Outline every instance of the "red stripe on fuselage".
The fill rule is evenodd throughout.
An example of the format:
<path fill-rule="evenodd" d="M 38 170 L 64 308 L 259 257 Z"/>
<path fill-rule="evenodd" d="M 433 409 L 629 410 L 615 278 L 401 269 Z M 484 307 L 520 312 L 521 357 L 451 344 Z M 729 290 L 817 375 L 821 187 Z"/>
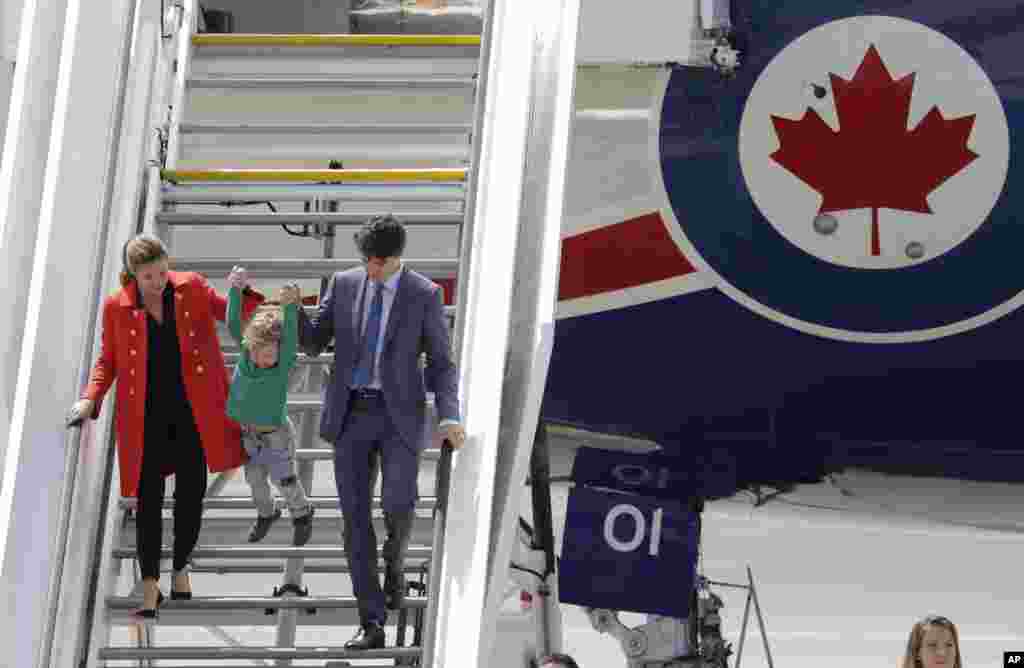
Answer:
<path fill-rule="evenodd" d="M 695 272 L 695 268 L 685 257 L 672 239 L 659 213 L 653 212 L 612 225 L 562 239 L 561 269 L 559 285 L 559 300 L 566 300 L 620 290 Z"/>

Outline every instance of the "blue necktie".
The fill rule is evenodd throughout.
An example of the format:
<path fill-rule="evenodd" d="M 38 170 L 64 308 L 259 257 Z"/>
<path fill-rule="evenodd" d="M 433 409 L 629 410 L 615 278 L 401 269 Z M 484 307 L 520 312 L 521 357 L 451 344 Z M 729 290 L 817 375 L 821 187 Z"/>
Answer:
<path fill-rule="evenodd" d="M 364 344 L 353 378 L 353 387 L 365 387 L 370 385 L 373 375 L 373 371 L 383 312 L 383 286 L 374 284 L 375 293 L 370 308 L 367 321 L 365 334 L 363 338 Z"/>

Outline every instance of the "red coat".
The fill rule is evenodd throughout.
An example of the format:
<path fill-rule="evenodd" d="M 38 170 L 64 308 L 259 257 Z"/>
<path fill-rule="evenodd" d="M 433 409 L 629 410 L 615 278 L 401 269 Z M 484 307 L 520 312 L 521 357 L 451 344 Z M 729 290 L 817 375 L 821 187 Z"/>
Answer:
<path fill-rule="evenodd" d="M 227 303 L 199 273 L 170 271 L 168 279 L 175 293 L 175 322 L 182 358 L 182 373 L 186 395 L 191 405 L 209 470 L 215 472 L 236 468 L 245 462 L 239 425 L 225 415 L 230 382 L 213 320 L 225 321 Z M 103 308 L 102 349 L 82 397 L 95 401 L 93 419 L 98 417 L 105 394 L 117 378 L 115 415 L 122 496 L 136 497 L 142 463 L 147 363 L 147 312 L 137 304 L 137 289 L 134 283 L 106 299 Z M 248 292 L 243 303 L 243 319 L 264 299 L 259 293 Z"/>

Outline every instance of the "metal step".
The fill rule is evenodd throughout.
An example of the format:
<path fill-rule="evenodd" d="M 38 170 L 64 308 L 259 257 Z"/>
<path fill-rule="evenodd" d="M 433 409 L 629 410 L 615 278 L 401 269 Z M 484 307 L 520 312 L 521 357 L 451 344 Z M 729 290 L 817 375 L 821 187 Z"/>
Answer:
<path fill-rule="evenodd" d="M 360 81 L 390 77 L 418 80 L 423 78 L 472 77 L 479 71 L 480 39 L 478 35 L 393 35 L 375 34 L 299 35 L 272 35 L 195 35 L 189 75 L 193 77 L 296 77 L 321 78 L 325 76 L 344 77 L 358 77 Z"/>
<path fill-rule="evenodd" d="M 193 561 L 191 568 L 192 573 L 202 573 L 223 575 L 234 574 L 283 574 L 287 568 L 284 562 L 277 562 L 267 561 L 248 563 L 233 561 L 211 560 Z M 303 573 L 308 574 L 347 574 L 351 572 L 347 561 L 333 561 L 321 562 L 305 560 L 303 566 Z M 407 560 L 402 571 L 408 576 L 423 574 L 429 571 L 429 563 L 411 561 Z M 377 565 L 378 573 L 383 573 L 385 566 L 382 562 Z M 171 573 L 172 566 L 168 561 L 166 567 L 162 572 Z"/>
<path fill-rule="evenodd" d="M 213 34 L 193 34 L 191 43 L 197 47 L 265 47 L 272 46 L 281 47 L 310 48 L 342 46 L 389 47 L 393 49 L 399 47 L 479 47 L 481 43 L 481 35 L 471 34 L 460 35 L 452 34 L 350 34 L 346 33 L 326 34 L 269 34 L 247 33 Z"/>
<path fill-rule="evenodd" d="M 411 123 L 360 123 L 316 124 L 303 125 L 299 124 L 248 123 L 214 123 L 182 123 L 179 127 L 179 132 L 183 135 L 210 134 L 217 135 L 279 135 L 292 134 L 304 136 L 333 135 L 346 135 L 360 137 L 377 134 L 390 136 L 401 135 L 468 135 L 471 131 L 471 125 L 463 123 L 435 124 Z"/>
<path fill-rule="evenodd" d="M 347 164 L 357 161 L 389 162 L 399 166 L 425 162 L 437 167 L 466 165 L 470 158 L 470 134 L 468 125 L 444 124 L 318 124 L 305 127 L 300 124 L 262 124 L 188 123 L 180 126 L 180 163 L 201 163 L 205 161 L 249 161 L 340 160 Z"/>
<path fill-rule="evenodd" d="M 281 623 L 281 615 L 277 612 L 267 615 L 264 608 L 237 609 L 228 611 L 217 609 L 204 610 L 188 609 L 176 609 L 164 610 L 162 607 L 158 623 L 159 627 L 186 627 L 194 629 L 201 627 L 214 626 L 226 629 L 234 627 L 278 627 Z M 309 613 L 292 614 L 284 615 L 296 626 L 331 627 L 335 629 L 345 627 L 358 627 L 360 622 L 358 610 L 347 608 L 316 608 L 315 614 Z M 111 626 L 135 627 L 140 623 L 131 612 L 141 606 L 141 598 L 135 597 L 130 608 L 106 611 L 106 619 Z M 272 583 L 267 583 L 267 590 L 272 592 Z M 339 636 L 339 641 L 347 640 L 347 636 Z M 307 611 L 315 609 L 308 606 Z M 398 620 L 392 619 L 391 624 Z"/>
<path fill-rule="evenodd" d="M 357 258 L 307 259 L 270 259 L 172 258 L 173 265 L 177 270 L 199 272 L 207 276 L 227 275 L 235 265 L 245 267 L 251 278 L 315 278 L 328 277 L 335 273 L 363 265 L 362 260 Z M 458 259 L 441 258 L 432 259 L 403 258 L 402 264 L 430 278 L 449 278 L 455 275 L 458 265 Z"/>
<path fill-rule="evenodd" d="M 375 78 L 327 76 L 261 77 L 198 76 L 187 79 L 187 86 L 191 89 L 297 89 L 304 91 L 313 88 L 327 88 L 342 94 L 360 94 L 370 91 L 445 90 L 458 91 L 474 87 L 476 82 L 476 77 L 456 77 L 436 78 L 422 77 L 400 78 Z"/>
<path fill-rule="evenodd" d="M 298 163 L 304 164 L 340 160 L 347 164 L 399 165 L 403 166 L 416 165 L 433 168 L 455 167 L 470 164 L 470 147 L 464 143 L 431 144 L 430 140 L 416 139 L 400 145 L 387 140 L 372 142 L 373 137 L 366 137 L 347 143 L 343 137 L 315 137 L 300 139 L 285 135 L 267 138 L 270 142 L 266 147 L 259 145 L 251 138 L 240 136 L 194 136 L 182 138 L 179 166 L 201 166 L 214 162 L 257 162 L 262 165 L 286 165 Z"/>
<path fill-rule="evenodd" d="M 435 168 L 405 169 L 394 168 L 390 169 L 328 169 L 324 170 L 288 169 L 161 169 L 161 178 L 172 183 L 280 183 L 316 184 L 327 183 L 460 183 L 466 180 L 467 170 L 463 168 Z"/>
<path fill-rule="evenodd" d="M 373 650 L 348 650 L 338 647 L 279 648 L 274 647 L 162 647 L 158 648 L 102 648 L 99 653 L 100 660 L 239 660 L 244 659 L 253 660 L 266 659 L 270 660 L 333 659 L 366 660 L 409 659 L 419 657 L 421 650 L 417 647 L 388 648 Z"/>
<path fill-rule="evenodd" d="M 255 508 L 250 504 L 251 512 L 245 516 L 229 517 L 207 516 L 202 519 L 202 536 L 206 547 L 231 546 L 245 543 L 256 516 Z M 318 513 L 314 518 L 311 539 L 306 545 L 312 547 L 329 547 L 341 545 L 342 513 L 336 508 L 331 514 L 322 516 Z M 292 542 L 293 526 L 288 511 L 282 511 L 282 516 L 270 529 L 265 538 L 255 545 L 266 547 L 290 546 Z M 433 519 L 430 511 L 415 515 L 410 530 L 410 542 L 429 545 L 433 532 Z M 124 523 L 121 534 L 121 547 L 134 550 L 137 524 L 133 518 Z M 382 514 L 378 514 L 372 519 L 377 536 L 385 536 L 386 530 Z M 171 520 L 163 523 L 164 542 L 170 544 L 173 540 L 173 528 Z"/>
<path fill-rule="evenodd" d="M 405 136 L 402 143 L 396 143 L 394 138 L 367 136 L 349 141 L 347 137 L 339 135 L 324 135 L 302 138 L 291 135 L 269 135 L 264 138 L 268 143 L 261 144 L 256 136 L 234 135 L 190 135 L 181 139 L 179 166 L 203 166 L 212 161 L 242 163 L 255 161 L 265 166 L 294 164 L 325 163 L 331 160 L 340 160 L 347 164 L 369 164 L 403 166 L 418 165 L 431 168 L 457 167 L 469 164 L 471 151 L 467 141 L 444 137 Z"/>
<path fill-rule="evenodd" d="M 181 185 L 172 185 L 164 183 L 161 189 L 161 197 L 166 203 L 181 204 L 208 204 L 266 202 L 307 202 L 317 199 L 341 202 L 358 202 L 383 208 L 391 203 L 400 202 L 421 205 L 447 203 L 453 213 L 460 213 L 465 199 L 465 185 L 456 183 L 375 184 L 324 184 L 296 183 L 287 185 L 274 184 L 197 183 Z"/>
<path fill-rule="evenodd" d="M 324 627 L 356 627 L 360 623 L 356 600 L 352 597 L 321 596 L 297 597 L 293 596 L 277 597 L 267 595 L 250 597 L 198 597 L 188 601 L 173 601 L 166 599 L 160 610 L 158 625 L 191 627 L 214 626 L 225 628 L 236 627 L 277 626 L 280 622 L 280 615 L 274 613 L 284 611 L 305 611 L 309 614 L 288 615 L 296 625 Z M 114 625 L 134 625 L 139 623 L 132 613 L 143 604 L 140 596 L 115 596 L 106 598 L 106 617 Z M 427 606 L 427 599 L 423 597 L 406 596 L 402 612 L 418 616 Z M 403 621 L 399 614 L 393 614 L 388 621 L 390 626 Z M 272 591 L 272 584 L 268 582 L 267 589 Z M 407 618 L 404 623 L 413 623 Z"/>
<path fill-rule="evenodd" d="M 176 600 L 166 599 L 160 609 L 162 614 L 165 610 L 197 610 L 294 609 L 312 608 L 333 609 L 353 609 L 359 607 L 355 597 L 334 597 L 330 596 L 320 597 L 271 597 L 254 596 L 252 597 L 195 597 L 190 600 Z M 108 610 L 133 610 L 139 607 L 141 600 L 139 596 L 123 597 L 113 596 L 106 599 Z M 415 609 L 425 607 L 426 597 L 406 597 L 402 608 Z"/>
<path fill-rule="evenodd" d="M 193 551 L 192 558 L 200 560 L 205 559 L 287 559 L 291 558 L 322 559 L 345 559 L 345 550 L 340 547 L 327 547 L 315 546 L 311 547 L 269 546 L 265 547 L 237 546 L 198 546 Z M 412 545 L 407 548 L 406 558 L 410 560 L 429 559 L 431 552 L 430 546 Z M 115 559 L 136 559 L 136 549 L 119 546 L 114 548 L 112 552 Z M 164 547 L 161 551 L 161 558 L 173 558 L 172 548 Z M 378 545 L 378 553 L 382 549 Z"/>
<path fill-rule="evenodd" d="M 241 227 L 292 225 L 361 225 L 376 213 L 325 213 L 321 212 L 301 213 L 199 213 L 162 212 L 156 215 L 156 223 L 172 226 L 194 226 Z M 459 213 L 397 213 L 405 227 L 434 226 L 453 226 L 462 224 L 465 215 Z M 378 213 L 382 214 L 391 212 L 381 209 Z"/>
<path fill-rule="evenodd" d="M 205 498 L 203 502 L 204 510 L 244 510 L 252 508 L 252 498 L 247 496 L 218 496 Z M 308 498 L 316 509 L 339 509 L 337 496 L 312 496 Z M 422 496 L 417 499 L 415 507 L 416 511 L 432 511 L 436 505 L 437 499 L 433 496 Z M 137 505 L 137 497 L 120 497 L 119 504 L 119 509 L 135 509 Z M 374 512 L 381 510 L 381 500 L 379 496 L 373 498 L 371 507 Z M 174 498 L 166 497 L 163 504 L 163 509 L 170 509 L 174 507 Z"/>

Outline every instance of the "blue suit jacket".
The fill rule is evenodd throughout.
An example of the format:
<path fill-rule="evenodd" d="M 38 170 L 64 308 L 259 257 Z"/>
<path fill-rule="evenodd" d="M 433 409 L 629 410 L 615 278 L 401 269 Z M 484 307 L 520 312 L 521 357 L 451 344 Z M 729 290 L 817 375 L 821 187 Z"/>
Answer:
<path fill-rule="evenodd" d="M 441 288 L 427 278 L 405 267 L 399 281 L 385 332 L 379 371 L 386 404 L 397 430 L 410 448 L 421 450 L 431 441 L 426 422 L 426 390 L 434 391 L 437 418 L 458 420 L 457 375 L 451 356 L 449 328 L 444 315 Z M 324 391 L 324 406 L 321 417 L 320 436 L 329 443 L 335 443 L 342 430 L 347 416 L 349 389 L 361 344 L 361 318 L 368 282 L 365 268 L 359 267 L 334 274 L 316 313 L 311 320 L 299 309 L 299 339 L 303 351 L 312 356 L 318 356 L 333 338 L 335 342 L 335 358 Z M 420 369 L 420 352 L 427 352 L 426 369 Z"/>

